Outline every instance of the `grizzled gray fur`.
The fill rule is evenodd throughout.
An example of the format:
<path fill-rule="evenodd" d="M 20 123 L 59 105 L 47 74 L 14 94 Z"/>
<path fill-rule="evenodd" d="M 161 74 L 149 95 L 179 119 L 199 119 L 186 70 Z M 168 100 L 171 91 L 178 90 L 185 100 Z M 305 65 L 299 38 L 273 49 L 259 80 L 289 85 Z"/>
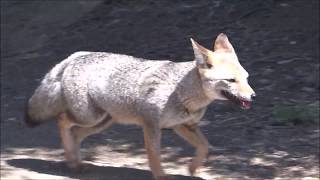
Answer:
<path fill-rule="evenodd" d="M 143 120 L 154 121 L 158 121 L 161 127 L 171 127 L 175 125 L 193 121 L 197 122 L 203 115 L 206 107 L 210 102 L 203 92 L 201 86 L 199 77 L 194 61 L 188 62 L 174 63 L 170 61 L 154 61 L 136 58 L 131 56 L 99 52 L 77 52 L 56 66 L 46 76 L 34 95 L 30 100 L 29 113 L 32 119 L 42 121 L 67 110 L 74 116 L 77 123 L 84 125 L 91 126 L 99 122 L 106 111 L 114 120 L 121 123 L 139 123 Z"/>
<path fill-rule="evenodd" d="M 161 165 L 160 150 L 161 128 L 172 128 L 179 135 L 186 140 L 196 148 L 196 154 L 189 167 L 189 172 L 193 175 L 198 167 L 200 167 L 207 156 L 209 144 L 197 125 L 204 114 L 208 105 L 216 99 L 232 101 L 245 109 L 250 108 L 252 99 L 255 95 L 247 80 L 248 74 L 240 64 L 233 48 L 226 35 L 220 34 L 216 39 L 213 50 L 208 50 L 191 39 L 195 57 L 193 61 L 176 63 L 168 60 L 150 60 L 124 55 L 100 52 L 78 52 L 73 54 L 53 68 L 44 78 L 28 102 L 26 121 L 31 127 L 40 124 L 51 118 L 57 117 L 66 159 L 69 167 L 77 169 L 82 167 L 79 151 L 81 141 L 86 137 L 106 129 L 115 122 L 123 124 L 135 124 L 143 127 L 145 146 L 148 154 L 149 164 L 154 177 L 158 180 L 167 178 Z"/>

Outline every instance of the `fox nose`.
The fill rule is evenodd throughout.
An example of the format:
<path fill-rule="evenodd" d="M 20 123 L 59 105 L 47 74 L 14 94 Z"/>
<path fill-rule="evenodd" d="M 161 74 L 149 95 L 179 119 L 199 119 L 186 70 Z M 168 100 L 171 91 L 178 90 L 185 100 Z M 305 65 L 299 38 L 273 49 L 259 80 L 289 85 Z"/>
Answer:
<path fill-rule="evenodd" d="M 256 94 L 254 92 L 251 96 L 251 100 L 255 100 L 256 98 Z"/>

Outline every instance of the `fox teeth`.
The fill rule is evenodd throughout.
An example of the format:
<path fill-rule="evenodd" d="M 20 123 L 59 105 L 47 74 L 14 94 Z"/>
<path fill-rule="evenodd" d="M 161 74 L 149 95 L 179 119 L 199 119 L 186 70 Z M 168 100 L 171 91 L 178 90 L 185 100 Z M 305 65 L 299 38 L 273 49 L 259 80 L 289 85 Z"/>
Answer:
<path fill-rule="evenodd" d="M 249 109 L 251 106 L 251 102 L 243 99 L 239 98 L 236 96 L 227 91 L 222 91 L 222 94 L 228 99 L 236 104 L 240 104 L 240 105 L 242 109 Z"/>
<path fill-rule="evenodd" d="M 251 106 L 251 102 L 242 100 L 241 103 L 242 107 L 245 109 L 249 109 Z"/>

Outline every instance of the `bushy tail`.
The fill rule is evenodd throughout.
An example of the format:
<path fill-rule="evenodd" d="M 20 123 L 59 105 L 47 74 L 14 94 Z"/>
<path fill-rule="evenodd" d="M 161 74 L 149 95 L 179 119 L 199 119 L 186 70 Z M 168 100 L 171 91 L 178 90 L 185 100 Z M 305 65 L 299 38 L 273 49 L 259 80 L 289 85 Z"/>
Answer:
<path fill-rule="evenodd" d="M 40 85 L 35 91 L 34 93 L 28 101 L 26 107 L 26 112 L 25 121 L 28 126 L 33 127 L 41 124 L 56 116 L 60 113 L 66 111 L 66 104 L 62 95 L 61 79 L 63 74 L 64 70 L 69 63 L 76 58 L 83 55 L 89 54 L 89 52 L 78 52 L 73 54 L 63 61 L 55 66 L 49 73 L 45 76 Z"/>

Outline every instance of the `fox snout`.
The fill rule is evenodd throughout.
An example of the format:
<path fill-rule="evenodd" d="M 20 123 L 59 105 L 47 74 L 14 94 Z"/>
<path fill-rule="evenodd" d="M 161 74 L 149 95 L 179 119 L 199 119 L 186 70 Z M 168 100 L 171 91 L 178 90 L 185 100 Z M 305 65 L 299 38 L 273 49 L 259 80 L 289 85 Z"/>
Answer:
<path fill-rule="evenodd" d="M 239 106 L 243 109 L 250 109 L 251 107 L 251 102 L 255 100 L 256 94 L 252 88 L 251 88 L 247 82 L 242 82 L 241 84 L 239 81 L 237 85 L 236 86 L 238 91 L 239 92 L 233 95 L 227 91 L 222 93 L 224 94 L 223 95 L 236 104 L 241 105 Z"/>
<path fill-rule="evenodd" d="M 246 85 L 242 86 L 243 85 L 238 85 L 240 86 L 239 89 L 239 96 L 245 99 L 246 100 L 251 101 L 255 100 L 256 96 L 256 94 L 252 88 L 246 83 Z"/>
<path fill-rule="evenodd" d="M 256 93 L 252 93 L 251 95 L 251 99 L 253 102 L 256 98 Z"/>

